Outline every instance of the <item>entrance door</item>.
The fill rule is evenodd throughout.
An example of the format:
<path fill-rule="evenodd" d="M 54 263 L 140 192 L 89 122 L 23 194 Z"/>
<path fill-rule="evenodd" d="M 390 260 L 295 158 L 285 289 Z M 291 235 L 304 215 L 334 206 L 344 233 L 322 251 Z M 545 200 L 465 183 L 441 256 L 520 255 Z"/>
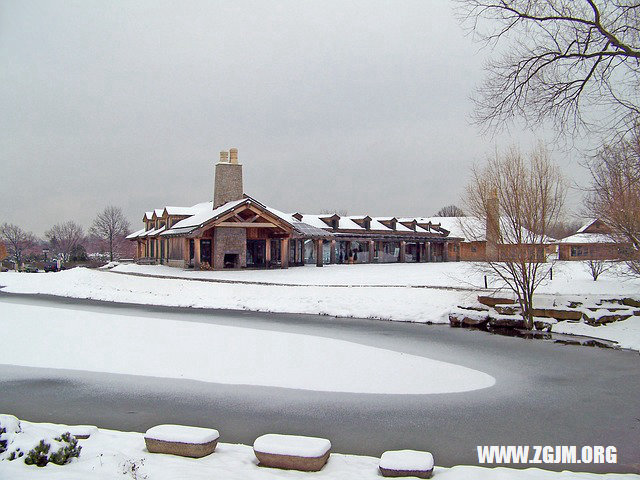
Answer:
<path fill-rule="evenodd" d="M 247 267 L 265 267 L 265 256 L 266 244 L 265 240 L 247 240 L 247 259 Z"/>

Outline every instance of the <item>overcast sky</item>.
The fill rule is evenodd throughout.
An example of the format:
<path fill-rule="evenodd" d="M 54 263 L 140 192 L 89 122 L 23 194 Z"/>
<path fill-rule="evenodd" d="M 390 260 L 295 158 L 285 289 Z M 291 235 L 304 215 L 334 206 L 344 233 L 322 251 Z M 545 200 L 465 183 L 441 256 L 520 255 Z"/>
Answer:
<path fill-rule="evenodd" d="M 244 168 L 245 192 L 278 209 L 311 213 L 332 209 L 372 215 L 430 216 L 445 204 L 459 203 L 472 166 L 498 146 L 517 143 L 527 148 L 542 133 L 517 131 L 495 137 L 484 136 L 469 123 L 471 93 L 482 77 L 483 56 L 490 54 L 466 36 L 453 15 L 453 3 L 444 0 L 334 1 L 217 1 L 135 2 L 2 0 L 0 10 L 0 222 L 13 222 L 40 235 L 56 222 L 72 219 L 88 227 L 97 212 L 109 204 L 121 206 L 137 229 L 144 211 L 169 205 L 190 205 L 212 199 L 213 167 L 221 151 L 237 146 Z M 575 152 L 555 151 L 554 156 L 571 178 L 583 179 Z"/>

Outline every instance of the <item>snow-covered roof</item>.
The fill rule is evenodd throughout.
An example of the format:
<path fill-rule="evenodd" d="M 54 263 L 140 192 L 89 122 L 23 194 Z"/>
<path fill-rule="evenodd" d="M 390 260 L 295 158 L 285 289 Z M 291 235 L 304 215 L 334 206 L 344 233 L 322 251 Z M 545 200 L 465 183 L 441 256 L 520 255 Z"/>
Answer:
<path fill-rule="evenodd" d="M 188 227 L 196 228 L 221 215 L 232 209 L 243 202 L 249 202 L 252 200 L 248 198 L 244 198 L 242 199 L 228 202 L 214 209 L 210 210 L 204 209 L 205 208 L 198 209 L 198 213 L 180 221 L 173 225 L 172 230 Z"/>
<path fill-rule="evenodd" d="M 617 243 L 610 235 L 598 233 L 577 233 L 575 234 L 556 241 L 557 243 L 566 244 L 580 244 L 603 243 Z"/>
<path fill-rule="evenodd" d="M 450 232 L 449 237 L 461 237 L 465 242 L 480 241 L 486 241 L 486 228 L 485 219 L 477 217 L 467 216 L 462 217 L 425 217 L 417 218 L 418 223 L 430 223 L 435 225 L 439 224 L 443 228 Z M 500 227 L 502 234 L 504 243 L 514 243 L 516 237 L 514 229 L 506 217 L 501 217 L 500 222 Z M 555 240 L 549 237 L 541 238 L 528 230 L 523 228 L 522 239 L 524 243 L 539 243 L 542 239 L 542 243 L 553 243 Z"/>
<path fill-rule="evenodd" d="M 140 236 L 145 233 L 146 233 L 146 229 L 144 228 L 141 229 L 126 236 L 126 239 L 134 239 Z"/>
<path fill-rule="evenodd" d="M 587 229 L 597 221 L 599 219 L 593 218 L 592 218 L 588 220 L 588 222 L 583 225 L 576 233 L 581 234 L 579 233 L 584 233 L 586 229 Z"/>
<path fill-rule="evenodd" d="M 193 207 L 183 207 L 169 206 L 165 206 L 164 210 L 168 215 L 183 216 L 187 216 L 192 215 L 198 212 L 198 209 Z"/>
<path fill-rule="evenodd" d="M 162 233 L 166 228 L 166 226 L 162 226 L 161 228 L 155 229 L 150 230 L 139 235 L 141 237 L 145 236 L 146 237 L 154 236 Z"/>

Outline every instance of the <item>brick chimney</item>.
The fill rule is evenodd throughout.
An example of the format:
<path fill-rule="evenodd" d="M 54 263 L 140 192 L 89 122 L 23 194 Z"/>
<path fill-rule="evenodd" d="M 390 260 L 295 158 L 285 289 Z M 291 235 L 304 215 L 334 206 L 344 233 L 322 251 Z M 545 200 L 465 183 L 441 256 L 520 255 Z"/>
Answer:
<path fill-rule="evenodd" d="M 498 260 L 498 245 L 500 237 L 500 219 L 498 193 L 496 189 L 492 189 L 487 199 L 487 205 L 485 233 L 486 241 L 486 254 L 487 260 Z"/>
<path fill-rule="evenodd" d="M 242 165 L 238 163 L 238 150 L 232 147 L 229 152 L 225 151 L 220 151 L 220 160 L 215 166 L 214 194 L 213 205 L 214 209 L 228 202 L 243 199 Z"/>

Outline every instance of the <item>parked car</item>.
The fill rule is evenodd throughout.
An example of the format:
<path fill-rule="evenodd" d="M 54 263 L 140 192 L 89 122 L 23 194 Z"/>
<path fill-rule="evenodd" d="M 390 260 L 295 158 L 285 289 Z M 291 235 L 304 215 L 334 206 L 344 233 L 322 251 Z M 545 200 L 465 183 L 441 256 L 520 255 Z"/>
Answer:
<path fill-rule="evenodd" d="M 24 264 L 22 268 L 20 270 L 21 272 L 30 273 L 36 273 L 38 270 L 37 266 L 30 264 Z"/>
<path fill-rule="evenodd" d="M 57 272 L 58 270 L 58 262 L 54 260 L 55 261 L 45 261 L 43 265 L 43 270 L 46 272 Z"/>

